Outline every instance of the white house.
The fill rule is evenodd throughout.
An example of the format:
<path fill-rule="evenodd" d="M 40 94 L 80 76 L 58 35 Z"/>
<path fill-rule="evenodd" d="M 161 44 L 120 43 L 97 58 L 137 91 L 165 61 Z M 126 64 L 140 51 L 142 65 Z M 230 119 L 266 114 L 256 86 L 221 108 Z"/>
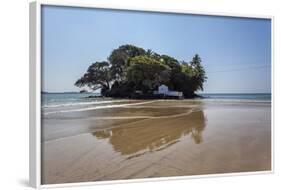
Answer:
<path fill-rule="evenodd" d="M 166 94 L 170 91 L 169 90 L 167 86 L 162 84 L 162 86 L 161 84 L 158 88 L 158 93 L 161 94 Z"/>
<path fill-rule="evenodd" d="M 158 88 L 158 91 L 154 91 L 153 94 L 156 95 L 172 96 L 173 97 L 182 97 L 183 95 L 183 93 L 182 92 L 174 91 L 169 91 L 168 87 L 167 86 L 162 84 L 162 86 L 161 84 Z"/>

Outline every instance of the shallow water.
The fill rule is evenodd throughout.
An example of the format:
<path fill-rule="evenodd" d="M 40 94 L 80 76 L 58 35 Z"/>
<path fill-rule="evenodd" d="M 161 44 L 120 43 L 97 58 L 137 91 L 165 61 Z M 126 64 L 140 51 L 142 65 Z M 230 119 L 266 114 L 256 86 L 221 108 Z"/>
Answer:
<path fill-rule="evenodd" d="M 263 171 L 271 169 L 271 105 L 267 102 L 258 103 L 254 102 L 223 102 L 187 101 L 165 100 L 167 101 L 145 101 L 143 105 L 134 102 L 130 105 L 115 107 L 71 112 L 60 112 L 43 116 L 42 125 L 42 180 L 43 184 L 109 180 L 190 175 L 236 172 Z"/>

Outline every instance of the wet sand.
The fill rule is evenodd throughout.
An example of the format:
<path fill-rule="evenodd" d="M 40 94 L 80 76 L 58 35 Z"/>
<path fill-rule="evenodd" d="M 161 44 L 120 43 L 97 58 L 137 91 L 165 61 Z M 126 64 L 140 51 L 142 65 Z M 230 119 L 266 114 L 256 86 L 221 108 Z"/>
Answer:
<path fill-rule="evenodd" d="M 65 112 L 53 114 L 42 114 L 42 184 L 82 182 L 127 179 L 196 175 L 235 172 L 263 171 L 271 170 L 271 103 L 257 102 L 219 102 L 176 100 L 160 101 L 138 101 L 131 103 L 121 103 L 126 106 L 98 109 L 91 109 L 83 111 Z"/>

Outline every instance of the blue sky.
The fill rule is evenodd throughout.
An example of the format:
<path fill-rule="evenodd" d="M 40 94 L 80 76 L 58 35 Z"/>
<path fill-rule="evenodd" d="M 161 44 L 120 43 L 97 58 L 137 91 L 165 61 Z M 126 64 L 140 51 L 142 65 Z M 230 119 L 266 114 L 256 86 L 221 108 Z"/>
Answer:
<path fill-rule="evenodd" d="M 111 10 L 44 6 L 42 14 L 42 91 L 54 92 L 76 91 L 80 89 L 74 86 L 75 81 L 84 74 L 90 64 L 96 61 L 106 60 L 112 50 L 123 44 L 132 44 L 147 49 L 151 49 L 160 54 L 166 54 L 174 57 L 179 60 L 190 61 L 197 52 L 200 56 L 208 78 L 204 86 L 204 93 L 267 93 L 271 91 L 271 21 L 267 19 L 259 19 L 224 17 L 177 14 Z"/>

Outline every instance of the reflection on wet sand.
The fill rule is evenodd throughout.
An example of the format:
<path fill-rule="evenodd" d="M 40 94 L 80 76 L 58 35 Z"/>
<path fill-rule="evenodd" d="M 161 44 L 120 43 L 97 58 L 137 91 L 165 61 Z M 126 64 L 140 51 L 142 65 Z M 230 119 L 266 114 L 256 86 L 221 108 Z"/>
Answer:
<path fill-rule="evenodd" d="M 191 113 L 183 118 L 177 117 L 173 119 L 162 119 L 162 121 L 153 121 L 153 120 L 148 123 L 145 121 L 141 121 L 135 122 L 128 125 L 98 131 L 91 133 L 99 139 L 109 139 L 110 144 L 112 145 L 115 151 L 119 152 L 123 155 L 131 155 L 127 158 L 132 158 L 136 154 L 135 156 L 144 154 L 145 152 L 149 152 L 162 150 L 178 142 L 181 137 L 188 135 L 193 139 L 194 143 L 198 144 L 202 142 L 202 132 L 205 126 L 205 120 L 203 111 L 200 110 L 193 113 Z M 176 122 L 173 120 L 177 120 L 177 126 L 172 124 Z M 147 124 L 143 125 L 144 122 Z"/>
<path fill-rule="evenodd" d="M 49 115 L 42 120 L 43 133 L 42 146 L 42 184 L 65 183 L 144 178 L 210 174 L 236 172 L 264 171 L 271 169 L 271 105 L 267 103 L 253 103 L 249 104 L 243 103 L 203 103 L 181 100 L 183 101 L 156 101 L 148 103 L 109 109 L 91 110 L 80 112 Z"/>

